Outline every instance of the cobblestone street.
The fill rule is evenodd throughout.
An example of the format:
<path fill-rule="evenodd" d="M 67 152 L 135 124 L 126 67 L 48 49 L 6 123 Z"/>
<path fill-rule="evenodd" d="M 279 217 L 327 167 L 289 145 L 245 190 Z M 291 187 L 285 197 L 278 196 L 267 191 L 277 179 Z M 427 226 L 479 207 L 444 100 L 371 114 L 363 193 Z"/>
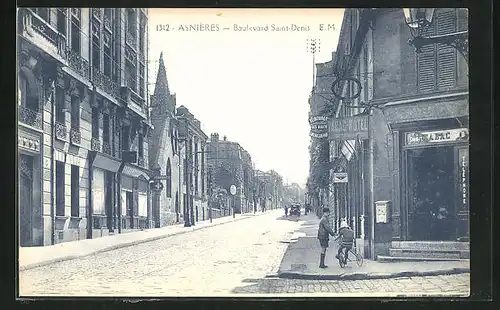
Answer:
<path fill-rule="evenodd" d="M 265 215 L 253 216 L 247 219 L 137 245 L 114 250 L 87 257 L 53 264 L 20 272 L 20 296 L 46 295 L 51 296 L 167 296 L 228 295 L 235 288 L 243 285 L 245 279 L 259 279 L 278 267 L 288 244 L 283 243 L 300 224 L 292 221 L 277 220 L 283 210 L 279 210 Z"/>
<path fill-rule="evenodd" d="M 232 292 L 243 294 L 300 294 L 309 296 L 315 294 L 339 296 L 345 295 L 368 296 L 387 296 L 428 295 L 437 296 L 441 295 L 466 296 L 469 294 L 470 281 L 470 274 L 459 274 L 455 275 L 415 277 L 411 277 L 388 279 L 352 280 L 337 281 L 335 280 L 313 280 L 281 279 L 269 278 L 253 281 L 258 282 L 247 286 L 237 288 Z"/>

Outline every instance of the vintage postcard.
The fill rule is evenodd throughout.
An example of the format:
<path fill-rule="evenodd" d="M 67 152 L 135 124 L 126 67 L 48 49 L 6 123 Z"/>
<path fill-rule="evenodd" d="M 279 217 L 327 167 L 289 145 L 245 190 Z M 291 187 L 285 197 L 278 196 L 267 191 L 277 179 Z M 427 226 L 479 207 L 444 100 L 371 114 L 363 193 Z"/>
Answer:
<path fill-rule="evenodd" d="M 469 296 L 469 144 L 468 9 L 451 8 L 235 9 L 65 8 L 34 8 L 18 7 L 18 193 L 19 297 L 65 296 L 152 297 L 226 296 L 306 297 Z"/>

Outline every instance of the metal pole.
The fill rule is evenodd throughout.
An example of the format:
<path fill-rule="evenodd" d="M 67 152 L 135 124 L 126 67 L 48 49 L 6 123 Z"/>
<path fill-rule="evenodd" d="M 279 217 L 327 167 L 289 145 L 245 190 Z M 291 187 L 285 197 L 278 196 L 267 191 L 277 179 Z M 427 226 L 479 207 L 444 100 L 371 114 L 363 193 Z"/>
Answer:
<path fill-rule="evenodd" d="M 371 229 L 370 234 L 370 245 L 371 259 L 375 259 L 374 239 L 375 227 L 375 221 L 374 198 L 374 143 L 372 135 L 371 126 L 371 120 L 372 108 L 371 105 L 368 109 L 368 116 L 367 121 L 369 145 L 369 186 L 370 194 L 369 198 L 370 222 Z"/>

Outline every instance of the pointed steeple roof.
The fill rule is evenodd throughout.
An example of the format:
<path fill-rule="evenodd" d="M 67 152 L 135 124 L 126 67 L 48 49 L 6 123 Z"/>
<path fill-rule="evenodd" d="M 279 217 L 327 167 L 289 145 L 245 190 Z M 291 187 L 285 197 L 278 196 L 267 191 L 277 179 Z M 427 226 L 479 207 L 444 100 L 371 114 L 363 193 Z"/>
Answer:
<path fill-rule="evenodd" d="M 168 85 L 166 70 L 163 58 L 163 52 L 161 52 L 159 60 L 159 66 L 157 76 L 154 93 L 154 97 L 155 97 L 160 100 L 166 100 L 170 93 Z"/>

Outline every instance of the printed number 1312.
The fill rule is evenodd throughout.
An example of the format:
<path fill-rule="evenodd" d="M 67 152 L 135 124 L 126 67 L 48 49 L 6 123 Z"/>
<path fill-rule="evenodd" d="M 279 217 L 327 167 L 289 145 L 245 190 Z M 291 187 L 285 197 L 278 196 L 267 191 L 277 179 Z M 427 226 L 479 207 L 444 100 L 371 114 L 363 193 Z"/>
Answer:
<path fill-rule="evenodd" d="M 156 30 L 159 31 L 169 31 L 169 24 L 159 24 L 156 26 Z"/>

